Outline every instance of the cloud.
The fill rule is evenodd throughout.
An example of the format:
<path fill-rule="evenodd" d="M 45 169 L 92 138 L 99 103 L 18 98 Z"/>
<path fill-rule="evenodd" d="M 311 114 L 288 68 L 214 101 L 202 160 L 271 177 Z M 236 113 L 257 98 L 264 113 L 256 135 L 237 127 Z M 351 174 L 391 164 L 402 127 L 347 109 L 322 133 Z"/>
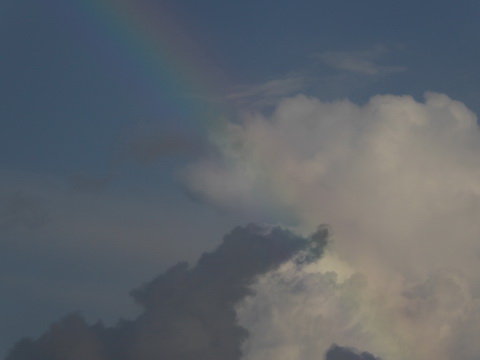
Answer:
<path fill-rule="evenodd" d="M 245 227 L 238 227 L 225 237 L 223 243 L 213 252 L 204 254 L 195 266 L 190 268 L 187 263 L 179 263 L 152 281 L 131 292 L 135 302 L 143 308 L 143 312 L 134 320 L 121 320 L 115 327 L 106 327 L 100 322 L 89 326 L 79 314 L 72 314 L 51 325 L 49 330 L 36 340 L 26 338 L 19 341 L 7 356 L 6 360 L 36 359 L 40 360 L 55 359 L 75 360 L 80 359 L 110 360 L 129 359 L 134 360 L 160 358 L 170 360 L 216 360 L 241 359 L 241 346 L 249 333 L 237 323 L 236 307 L 241 300 L 252 293 L 251 286 L 257 277 L 276 269 L 283 263 L 294 259 L 296 266 L 307 265 L 320 257 L 327 240 L 328 231 L 321 229 L 308 238 L 300 237 L 289 231 L 276 227 L 250 225 Z"/>
<path fill-rule="evenodd" d="M 357 51 L 329 51 L 320 53 L 313 56 L 319 59 L 327 65 L 339 70 L 344 71 L 367 75 L 385 75 L 391 73 L 402 72 L 406 71 L 406 68 L 402 66 L 386 66 L 377 64 L 377 61 L 381 59 L 387 52 L 386 47 L 378 46 L 371 50 Z"/>
<path fill-rule="evenodd" d="M 175 132 L 167 132 L 152 128 L 138 130 L 136 134 L 130 134 L 129 138 L 124 140 L 122 144 L 109 162 L 108 166 L 105 170 L 103 175 L 94 175 L 82 172 L 78 172 L 73 174 L 68 177 L 68 182 L 73 191 L 81 191 L 85 193 L 101 193 L 110 187 L 112 183 L 122 177 L 123 170 L 133 163 L 152 164 L 164 160 L 170 160 L 173 158 L 187 157 L 192 158 L 198 157 L 207 150 L 206 144 L 201 141 L 199 137 L 187 133 Z"/>
<path fill-rule="evenodd" d="M 279 212 L 302 233 L 310 233 L 320 222 L 331 226 L 333 242 L 327 255 L 320 265 L 293 272 L 284 267 L 260 280 L 255 287 L 256 295 L 247 299 L 239 309 L 240 323 L 252 333 L 244 346 L 246 359 L 316 359 L 334 343 L 371 351 L 383 359 L 472 359 L 480 356 L 477 338 L 480 312 L 480 244 L 480 135 L 476 116 L 461 103 L 441 94 L 427 93 L 422 103 L 409 96 L 374 96 L 365 105 L 359 106 L 347 100 L 328 102 L 300 95 L 282 100 L 270 116 L 257 113 L 246 116 L 243 121 L 229 124 L 211 135 L 218 152 L 186 167 L 182 176 L 190 191 L 213 206 L 239 213 L 260 217 Z"/>
<path fill-rule="evenodd" d="M 40 227 L 48 221 L 48 216 L 42 200 L 33 196 L 19 192 L 14 192 L 16 193 L 5 195 L 0 199 L 0 230 L 9 230 L 13 228 L 19 228 L 23 227 L 33 229 Z"/>
<path fill-rule="evenodd" d="M 480 206 L 480 136 L 476 116 L 461 103 L 441 94 L 427 93 L 422 103 L 408 96 L 376 96 L 363 106 L 347 101 L 323 102 L 315 98 L 300 96 L 283 99 L 271 114 L 252 113 L 239 122 L 225 124 L 211 136 L 216 151 L 184 168 L 182 177 L 191 192 L 213 206 L 256 219 L 281 215 L 300 234 L 315 234 L 301 237 L 280 228 L 252 226 L 234 230 L 217 250 L 202 257 L 194 268 L 181 263 L 131 294 L 143 311 L 135 320 L 124 320 L 112 328 L 99 323 L 90 326 L 79 314 L 67 316 L 36 340 L 22 340 L 11 353 L 9 359 L 50 358 L 56 354 L 62 358 L 139 359 L 162 356 L 168 359 L 197 359 L 290 360 L 294 359 L 313 360 L 325 356 L 372 357 L 390 360 L 417 359 L 468 360 L 480 357 L 480 348 L 476 336 L 480 330 L 480 247 L 478 243 Z M 314 261 L 325 249 L 326 228 L 333 233 L 325 258 L 318 262 Z M 328 227 L 317 228 L 318 223 L 328 223 Z M 343 344 L 332 352 L 332 344 Z M 367 349 L 364 353 L 351 349 Z"/>
<path fill-rule="evenodd" d="M 357 350 L 346 347 L 342 347 L 335 344 L 333 344 L 329 349 L 325 355 L 325 360 L 379 360 L 375 356 L 367 352 L 358 352 Z"/>
<path fill-rule="evenodd" d="M 138 137 L 132 140 L 130 143 L 129 149 L 134 159 L 146 162 L 151 162 L 168 156 L 200 154 L 204 150 L 204 146 L 199 139 L 185 135 L 178 134 L 158 135 L 152 134 L 148 136 Z"/>
<path fill-rule="evenodd" d="M 71 186 L 73 190 L 94 193 L 98 193 L 106 189 L 112 182 L 116 176 L 116 170 L 115 172 L 111 172 L 106 175 L 100 176 L 94 176 L 77 173 L 78 174 L 74 174 L 68 178 L 69 185 Z"/>
<path fill-rule="evenodd" d="M 200 254 L 217 246 L 223 235 L 236 224 L 249 222 L 213 211 L 202 204 L 193 203 L 180 192 L 168 191 L 170 185 L 160 178 L 163 194 L 158 194 L 158 176 L 153 184 L 142 183 L 141 190 L 121 181 L 100 194 L 81 191 L 72 188 L 65 178 L 31 172 L 4 171 L 0 172 L 0 219 L 1 223 L 0 260 L 2 267 L 0 278 L 0 293 L 2 293 L 0 355 L 3 360 L 7 348 L 22 336 L 39 336 L 50 322 L 75 309 L 80 309 L 88 323 L 100 318 L 108 324 L 112 324 L 121 316 L 132 317 L 140 310 L 125 294 L 133 287 L 157 273 L 162 272 L 173 263 L 182 259 L 191 262 L 197 259 Z"/>
<path fill-rule="evenodd" d="M 406 67 L 386 65 L 382 64 L 383 60 L 392 52 L 384 46 L 379 45 L 370 49 L 355 51 L 328 51 L 316 53 L 311 56 L 314 61 L 302 69 L 298 69 L 283 75 L 272 78 L 256 84 L 240 85 L 233 88 L 221 99 L 222 102 L 226 101 L 241 111 L 246 112 L 250 111 L 269 110 L 275 107 L 281 99 L 299 94 L 307 94 L 332 99 L 352 96 L 359 92 L 365 93 L 372 84 L 383 79 L 386 75 L 408 71 Z M 329 67 L 335 71 L 325 71 L 324 66 L 319 69 L 318 64 L 319 60 L 323 64 Z M 219 101 L 218 97 L 215 101 Z"/>
<path fill-rule="evenodd" d="M 304 90 L 307 80 L 305 77 L 297 74 L 292 74 L 269 80 L 260 84 L 237 86 L 232 92 L 225 96 L 226 100 L 234 103 L 235 105 L 243 107 L 247 106 L 251 108 L 259 108 L 267 106 L 271 106 L 277 103 L 279 99 L 295 94 Z"/>

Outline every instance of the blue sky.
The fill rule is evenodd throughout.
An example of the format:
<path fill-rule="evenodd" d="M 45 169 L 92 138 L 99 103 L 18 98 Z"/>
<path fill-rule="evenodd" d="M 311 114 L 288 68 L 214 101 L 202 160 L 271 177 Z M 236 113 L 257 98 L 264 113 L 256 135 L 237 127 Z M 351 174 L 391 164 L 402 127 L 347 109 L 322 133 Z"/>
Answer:
<path fill-rule="evenodd" d="M 2 298 L 0 317 L 0 353 L 4 353 L 22 336 L 39 336 L 50 323 L 69 312 L 80 310 L 88 321 L 103 319 L 110 325 L 122 316 L 133 316 L 137 311 L 127 292 L 181 260 L 194 261 L 203 252 L 213 249 L 232 227 L 250 222 L 297 223 L 299 218 L 273 204 L 241 208 L 241 212 L 210 195 L 203 196 L 184 181 L 184 168 L 205 158 L 211 150 L 209 130 L 218 130 L 222 121 L 237 123 L 244 113 L 270 114 L 282 98 L 303 94 L 327 101 L 346 98 L 359 105 L 366 104 L 373 95 L 409 95 L 421 102 L 426 91 L 442 93 L 464 104 L 475 113 L 480 113 L 480 49 L 478 44 L 480 3 L 472 0 L 448 1 L 404 1 L 400 2 L 344 0 L 328 1 L 247 0 L 235 2 L 208 0 L 155 1 L 151 0 L 122 1 L 140 7 L 153 19 L 171 22 L 172 38 L 185 42 L 169 49 L 184 50 L 178 57 L 196 66 L 192 73 L 201 73 L 204 84 L 197 84 L 189 77 L 178 87 L 175 78 L 183 70 L 163 67 L 163 74 L 154 73 L 155 66 L 142 63 L 141 51 L 164 46 L 152 39 L 145 48 L 132 46 L 126 38 L 136 23 L 126 24 L 121 33 L 87 0 L 5 0 L 0 3 L 0 36 L 2 47 L 0 59 L 0 157 L 0 291 Z M 105 11 L 114 14 L 116 9 L 106 0 Z M 199 115 L 196 109 L 208 109 Z"/>

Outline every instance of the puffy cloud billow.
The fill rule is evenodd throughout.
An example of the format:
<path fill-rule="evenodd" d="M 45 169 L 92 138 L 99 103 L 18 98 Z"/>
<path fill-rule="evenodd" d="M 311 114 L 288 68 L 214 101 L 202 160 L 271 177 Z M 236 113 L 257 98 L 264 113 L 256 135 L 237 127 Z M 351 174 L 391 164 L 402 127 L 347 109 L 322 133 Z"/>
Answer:
<path fill-rule="evenodd" d="M 137 319 L 120 321 L 117 326 L 89 325 L 76 313 L 52 325 L 39 339 L 22 339 L 9 353 L 7 360 L 53 359 L 146 360 L 152 359 L 181 360 L 234 360 L 417 360 L 472 360 L 480 357 L 480 237 L 480 135 L 476 116 L 461 103 L 441 94 L 428 93 L 422 103 L 408 96 L 376 96 L 363 106 L 346 101 L 326 102 L 300 95 L 282 100 L 271 114 L 256 113 L 217 129 L 212 139 L 216 151 L 183 169 L 181 175 L 192 195 L 216 207 L 249 216 L 253 220 L 270 219 L 289 224 L 291 229 L 253 225 L 233 230 L 213 253 L 203 255 L 193 268 L 182 262 L 131 294 L 143 311 Z"/>
<path fill-rule="evenodd" d="M 250 336 L 243 346 L 246 360 L 314 360 L 326 355 L 352 357 L 327 353 L 333 343 L 371 353 L 385 360 L 418 359 L 475 359 L 480 357 L 480 347 L 477 338 L 480 331 L 480 135 L 476 116 L 461 103 L 441 94 L 427 93 L 422 103 L 409 96 L 375 96 L 362 106 L 346 100 L 327 102 L 301 95 L 282 100 L 272 114 L 254 113 L 239 122 L 228 124 L 211 136 L 218 150 L 210 156 L 189 166 L 181 173 L 192 193 L 217 207 L 262 218 L 274 218 L 279 214 L 302 233 L 309 233 L 320 223 L 327 223 L 332 230 L 333 241 L 325 258 L 300 270 L 284 265 L 274 272 L 260 278 L 255 287 L 255 295 L 247 297 L 238 309 L 240 324 L 249 330 Z"/>
<path fill-rule="evenodd" d="M 251 225 L 245 227 L 238 227 L 225 237 L 223 243 L 213 252 L 204 254 L 195 266 L 190 268 L 187 263 L 179 263 L 152 281 L 133 291 L 132 296 L 144 310 L 136 320 L 121 320 L 115 327 L 106 327 L 100 322 L 90 326 L 78 313 L 72 314 L 51 325 L 48 331 L 35 340 L 26 338 L 19 341 L 6 358 L 8 360 L 78 360 L 82 359 L 101 360 L 145 360 L 154 359 L 177 360 L 232 360 L 242 358 L 241 346 L 249 332 L 237 322 L 236 306 L 247 296 L 253 294 L 251 287 L 257 277 L 273 271 L 285 263 L 291 263 L 299 269 L 317 260 L 322 254 L 327 241 L 328 231 L 321 227 L 308 238 L 298 236 L 279 227 Z"/>

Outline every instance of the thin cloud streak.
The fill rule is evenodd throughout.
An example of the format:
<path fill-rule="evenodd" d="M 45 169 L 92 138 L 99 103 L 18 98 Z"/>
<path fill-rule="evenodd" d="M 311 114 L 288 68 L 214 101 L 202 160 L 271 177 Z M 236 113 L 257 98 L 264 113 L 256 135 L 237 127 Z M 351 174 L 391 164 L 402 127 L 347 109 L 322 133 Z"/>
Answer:
<path fill-rule="evenodd" d="M 304 91 L 308 82 L 306 77 L 294 74 L 292 75 L 288 75 L 273 79 L 267 81 L 259 84 L 238 86 L 232 92 L 225 96 L 225 100 L 232 102 L 237 106 L 244 107 L 258 107 L 271 106 L 277 103 L 282 98 Z"/>
<path fill-rule="evenodd" d="M 381 65 L 377 63 L 387 54 L 387 48 L 380 46 L 378 46 L 371 50 L 355 51 L 328 51 L 313 55 L 327 65 L 338 70 L 343 71 L 367 75 L 373 76 L 374 75 L 378 76 L 407 71 L 406 67 L 402 66 L 393 66 Z"/>
<path fill-rule="evenodd" d="M 303 94 L 330 98 L 347 97 L 354 92 L 364 88 L 391 75 L 408 71 L 405 66 L 384 65 L 382 60 L 393 51 L 384 46 L 379 45 L 370 49 L 354 51 L 327 51 L 315 53 L 310 57 L 315 61 L 303 69 L 296 69 L 286 74 L 272 78 L 260 83 L 247 85 L 240 85 L 232 89 L 221 99 L 210 99 L 210 101 L 226 101 L 242 112 L 272 110 L 281 100 L 294 95 Z M 323 65 L 321 69 L 317 66 L 319 62 Z M 326 67 L 328 71 L 324 72 Z"/>

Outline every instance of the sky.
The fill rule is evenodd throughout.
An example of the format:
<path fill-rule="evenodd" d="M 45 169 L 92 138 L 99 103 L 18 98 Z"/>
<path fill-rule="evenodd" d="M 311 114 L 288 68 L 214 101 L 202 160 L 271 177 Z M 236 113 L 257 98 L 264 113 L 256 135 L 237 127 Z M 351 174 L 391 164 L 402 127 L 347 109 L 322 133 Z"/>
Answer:
<path fill-rule="evenodd" d="M 372 0 L 300 1 L 90 0 L 4 0 L 0 2 L 0 148 L 0 355 L 6 359 L 140 359 L 346 360 L 479 359 L 480 275 L 480 135 L 478 127 L 480 85 L 479 3 L 473 0 L 392 2 Z"/>

